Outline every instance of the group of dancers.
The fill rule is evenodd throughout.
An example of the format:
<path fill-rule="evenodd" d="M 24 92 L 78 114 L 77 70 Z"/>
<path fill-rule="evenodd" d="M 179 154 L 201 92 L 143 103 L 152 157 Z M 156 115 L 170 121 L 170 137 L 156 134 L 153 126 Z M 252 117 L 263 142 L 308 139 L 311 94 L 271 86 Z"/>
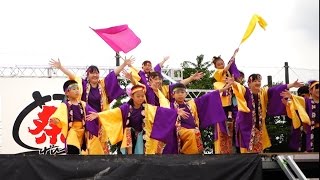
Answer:
<path fill-rule="evenodd" d="M 153 68 L 151 61 L 143 61 L 141 71 L 133 66 L 134 58 L 123 59 L 123 63 L 117 67 L 104 78 L 100 78 L 98 67 L 92 65 L 88 68 L 84 79 L 74 74 L 63 66 L 59 59 L 50 61 L 51 66 L 60 70 L 70 78 L 62 85 L 66 98 L 50 118 L 50 122 L 60 127 L 65 140 L 67 154 L 97 155 L 112 154 L 111 147 L 117 147 L 120 154 L 202 154 L 204 149 L 200 130 L 210 127 L 215 127 L 213 142 L 216 154 L 228 154 L 233 153 L 233 146 L 239 147 L 241 153 L 261 153 L 271 145 L 266 126 L 266 115 L 275 116 L 286 115 L 292 119 L 292 129 L 290 147 L 296 151 L 308 152 L 319 151 L 319 81 L 310 81 L 307 88 L 303 83 L 296 81 L 292 83 L 268 87 L 261 87 L 261 74 L 251 74 L 247 81 L 248 86 L 243 86 L 244 74 L 236 69 L 235 58 L 238 50 L 237 48 L 226 66 L 223 59 L 219 56 L 213 57 L 212 63 L 216 69 L 213 74 L 214 82 L 212 91 L 197 98 L 187 101 L 187 85 L 191 82 L 203 78 L 203 72 L 197 72 L 189 77 L 174 84 L 164 85 L 161 69 L 169 57 L 165 57 L 162 61 Z M 114 100 L 126 94 L 126 90 L 121 87 L 117 78 L 121 71 L 132 84 L 132 88 L 127 92 L 130 99 L 118 107 L 112 109 L 109 104 Z M 306 96 L 296 95 L 290 93 L 289 89 L 294 87 L 307 89 Z M 130 70 L 124 70 L 126 66 Z"/>

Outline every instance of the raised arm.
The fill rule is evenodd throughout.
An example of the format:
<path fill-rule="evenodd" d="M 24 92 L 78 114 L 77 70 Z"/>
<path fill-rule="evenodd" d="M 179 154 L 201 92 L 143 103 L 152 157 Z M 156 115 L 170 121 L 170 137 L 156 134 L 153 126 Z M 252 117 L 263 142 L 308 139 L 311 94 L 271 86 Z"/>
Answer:
<path fill-rule="evenodd" d="M 232 87 L 232 84 L 234 83 L 227 83 L 223 88 L 219 89 L 219 91 L 220 93 L 225 91 Z"/>
<path fill-rule="evenodd" d="M 71 72 L 71 71 L 67 69 L 63 66 L 62 65 L 59 59 L 59 58 L 56 60 L 52 59 L 49 61 L 49 65 L 52 67 L 56 68 L 60 70 L 66 75 L 70 78 L 68 79 L 74 80 L 75 78 L 75 74 Z"/>
<path fill-rule="evenodd" d="M 239 48 L 237 48 L 234 52 L 234 53 L 227 65 L 224 69 L 224 73 L 226 73 L 230 68 L 232 64 L 233 62 L 234 64 L 235 58 L 235 57 L 237 53 L 239 50 Z"/>
<path fill-rule="evenodd" d="M 228 62 L 227 67 L 226 65 L 223 71 L 223 73 L 226 73 L 230 68 L 235 59 L 234 58 L 232 59 Z"/>
<path fill-rule="evenodd" d="M 131 71 L 135 71 L 137 73 L 140 71 L 135 67 L 131 65 L 133 64 L 129 64 L 128 67 L 130 67 Z"/>
<path fill-rule="evenodd" d="M 130 81 L 133 85 L 137 85 L 138 83 L 141 84 L 133 77 L 132 72 L 129 72 L 125 70 L 122 71 L 122 72 L 125 78 L 129 80 L 130 80 Z"/>
<path fill-rule="evenodd" d="M 187 85 L 192 82 L 192 81 L 201 79 L 204 75 L 204 73 L 202 72 L 197 72 L 193 74 L 187 78 L 180 81 L 180 83 L 185 84 L 183 85 Z"/>
<path fill-rule="evenodd" d="M 241 84 L 235 81 L 233 75 L 232 77 L 228 77 L 227 80 L 227 84 L 231 86 L 233 90 L 234 95 L 235 93 L 236 98 L 244 96 L 245 91 L 245 87 Z"/>
<path fill-rule="evenodd" d="M 128 60 L 126 57 L 124 59 L 122 58 L 124 61 L 121 65 L 115 68 L 114 71 L 116 76 L 120 74 L 119 73 L 124 69 L 124 67 L 128 65 L 128 66 L 132 66 L 130 65 L 134 62 L 135 58 L 131 56 Z"/>
<path fill-rule="evenodd" d="M 227 78 L 227 83 L 231 85 L 233 92 L 237 100 L 238 108 L 239 111 L 246 112 L 250 112 L 250 110 L 247 105 L 247 102 L 245 98 L 246 88 L 242 85 L 239 83 L 234 81 L 234 77 L 232 76 Z"/>
<path fill-rule="evenodd" d="M 164 58 L 159 64 L 161 68 L 163 67 L 165 62 L 170 58 L 169 56 L 165 56 Z"/>
<path fill-rule="evenodd" d="M 304 85 L 302 82 L 298 82 L 298 78 L 295 82 L 288 84 L 287 85 L 288 90 L 289 89 L 293 87 L 299 88 L 300 87 Z"/>
<path fill-rule="evenodd" d="M 286 110 L 288 117 L 292 119 L 292 124 L 295 129 L 299 128 L 301 126 L 301 122 L 311 125 L 311 122 L 307 112 L 305 108 L 305 98 L 295 95 L 291 94 L 290 91 L 286 90 L 280 93 L 281 98 L 282 96 L 282 101 L 285 105 L 286 106 Z M 290 99 L 289 103 L 288 100 L 288 99 Z"/>

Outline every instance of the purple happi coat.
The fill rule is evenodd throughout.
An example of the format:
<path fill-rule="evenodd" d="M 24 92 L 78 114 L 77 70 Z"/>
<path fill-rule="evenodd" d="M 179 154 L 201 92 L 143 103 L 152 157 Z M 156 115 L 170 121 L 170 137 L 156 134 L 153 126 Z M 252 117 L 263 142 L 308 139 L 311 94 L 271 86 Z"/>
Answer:
<path fill-rule="evenodd" d="M 246 90 L 244 95 L 247 105 L 250 110 L 250 112 L 248 112 L 238 111 L 235 125 L 236 127 L 236 137 L 239 137 L 239 132 L 241 135 L 241 142 L 239 142 L 239 138 L 236 138 L 236 144 L 238 147 L 245 148 L 249 148 L 249 144 L 250 140 L 253 120 L 252 113 L 254 109 L 252 104 L 253 100 L 251 97 L 251 92 L 249 88 L 245 87 Z M 284 104 L 281 101 L 282 97 L 281 99 L 280 93 L 286 89 L 287 89 L 287 85 L 278 85 L 267 89 L 267 97 L 261 97 L 259 98 L 264 98 L 267 102 L 266 107 L 262 103 L 262 108 L 266 108 L 267 110 L 266 109 L 266 114 L 262 115 L 262 117 L 266 117 L 266 115 L 275 116 L 285 115 L 286 113 Z"/>
<path fill-rule="evenodd" d="M 120 86 L 118 82 L 117 76 L 115 75 L 114 71 L 112 71 L 104 78 L 105 88 L 103 89 L 106 93 L 108 100 L 109 105 L 114 99 L 116 99 L 121 96 L 126 94 L 125 92 Z M 101 112 L 101 100 L 100 102 L 101 97 L 98 86 L 95 88 L 91 87 L 90 90 L 87 103 L 94 109 L 98 112 Z M 86 85 L 88 81 L 86 79 L 82 79 L 82 83 L 83 89 L 81 100 L 84 101 L 86 101 Z"/>
<path fill-rule="evenodd" d="M 196 127 L 195 120 L 195 118 L 199 118 L 199 126 L 201 126 L 197 128 L 205 128 L 221 122 L 225 121 L 226 117 L 225 113 L 224 112 L 221 100 L 219 91 L 214 91 L 194 99 L 194 101 L 197 111 L 198 117 L 193 116 L 188 108 L 185 108 L 186 111 L 190 113 L 190 114 L 189 118 L 181 120 L 181 126 L 185 128 L 192 129 Z M 178 152 L 177 135 L 176 129 L 173 130 L 175 131 L 171 133 L 170 140 L 167 144 L 163 152 L 163 154 L 177 154 Z M 174 108 L 173 102 L 171 102 L 171 108 Z M 182 105 L 185 106 L 187 105 Z"/>

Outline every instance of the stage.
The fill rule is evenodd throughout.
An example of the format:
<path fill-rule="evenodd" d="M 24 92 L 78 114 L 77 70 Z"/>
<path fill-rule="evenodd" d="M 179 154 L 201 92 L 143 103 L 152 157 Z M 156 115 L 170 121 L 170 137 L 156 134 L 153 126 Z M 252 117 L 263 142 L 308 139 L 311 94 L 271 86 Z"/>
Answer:
<path fill-rule="evenodd" d="M 251 180 L 276 178 L 277 179 L 288 179 L 275 159 L 279 155 L 291 155 L 305 175 L 309 178 L 319 178 L 319 154 L 310 153 L 312 154 L 301 153 L 299 154 L 244 154 L 222 155 L 129 155 L 125 156 L 121 155 L 111 156 L 90 156 L 68 155 L 44 155 L 26 154 L 8 155 L 4 154 L 0 155 L 0 176 L 2 180 L 21 179 L 30 179 L 34 180 L 39 179 L 60 179 L 141 179 L 177 179 L 192 180 L 197 179 L 201 180 L 208 179 L 253 179 Z"/>

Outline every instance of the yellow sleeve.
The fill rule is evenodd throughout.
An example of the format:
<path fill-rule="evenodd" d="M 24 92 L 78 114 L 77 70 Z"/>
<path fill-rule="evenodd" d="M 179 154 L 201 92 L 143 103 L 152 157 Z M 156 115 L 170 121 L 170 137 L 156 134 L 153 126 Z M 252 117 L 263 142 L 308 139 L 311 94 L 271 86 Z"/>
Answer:
<path fill-rule="evenodd" d="M 291 101 L 287 101 L 289 102 L 285 105 L 287 115 L 291 120 L 293 117 L 293 113 L 291 111 L 291 106 L 293 106 Z"/>
<path fill-rule="evenodd" d="M 163 107 L 170 108 L 170 103 L 168 99 L 164 96 L 162 92 L 158 89 L 157 95 L 159 99 L 160 106 Z"/>
<path fill-rule="evenodd" d="M 261 88 L 259 95 L 260 93 L 260 98 L 262 109 L 261 107 L 262 113 L 262 119 L 265 120 L 266 116 L 267 107 L 268 101 L 268 87 L 265 87 Z"/>
<path fill-rule="evenodd" d="M 102 105 L 103 109 L 101 110 L 106 111 L 104 110 L 109 110 L 110 108 L 110 106 L 106 90 L 105 89 L 105 85 L 104 78 L 103 78 L 101 79 L 100 79 L 99 83 L 100 83 L 102 90 L 101 95 L 103 106 Z M 83 95 L 79 96 L 82 97 L 82 96 Z"/>
<path fill-rule="evenodd" d="M 225 70 L 221 69 L 216 69 L 213 74 L 213 76 L 217 82 L 223 82 L 224 81 L 223 77 L 224 73 L 222 72 Z"/>
<path fill-rule="evenodd" d="M 224 87 L 226 83 L 222 82 L 214 82 L 214 85 L 213 83 L 214 90 L 218 90 L 223 88 Z M 221 93 L 220 92 L 220 94 L 221 94 Z"/>
<path fill-rule="evenodd" d="M 72 80 L 75 80 L 77 82 L 79 89 L 80 94 L 78 99 L 80 102 L 83 92 L 82 78 L 78 76 L 75 76 L 75 79 Z"/>
<path fill-rule="evenodd" d="M 263 149 L 265 149 L 271 146 L 271 144 L 270 137 L 269 137 L 265 121 L 266 119 L 266 114 L 268 99 L 268 87 L 263 87 L 265 88 L 261 88 L 260 91 L 259 95 L 260 95 L 261 106 L 262 116 L 262 139 Z"/>
<path fill-rule="evenodd" d="M 156 112 L 157 107 L 156 106 L 148 105 L 150 104 L 145 104 L 145 116 L 144 125 L 145 123 L 144 129 L 145 133 L 144 138 L 146 140 L 145 145 L 145 154 L 154 154 L 157 152 L 158 142 L 160 142 L 156 140 L 151 138 L 150 137 L 153 125 Z"/>
<path fill-rule="evenodd" d="M 294 107 L 294 105 L 292 101 L 289 101 L 286 105 L 286 109 L 287 115 L 292 121 L 292 125 L 294 128 L 295 129 L 299 128 L 301 125 L 300 119 Z"/>
<path fill-rule="evenodd" d="M 123 124 L 122 113 L 120 108 L 115 108 L 109 110 L 100 112 L 98 113 L 100 122 L 106 132 L 107 133 L 105 133 L 107 137 L 102 137 L 102 139 L 106 139 L 109 138 L 110 143 L 113 145 L 123 140 Z"/>
<path fill-rule="evenodd" d="M 229 106 L 231 103 L 231 95 L 225 96 L 223 96 L 223 92 L 220 92 L 221 101 L 223 106 L 224 107 Z M 218 90 L 224 88 L 224 86 L 227 84 L 224 82 L 216 82 L 213 84 L 214 90 Z"/>
<path fill-rule="evenodd" d="M 165 98 L 169 99 L 170 96 L 169 91 L 169 85 L 164 85 L 161 87 L 161 91 L 165 97 Z"/>
<path fill-rule="evenodd" d="M 194 99 L 191 100 L 187 102 L 189 105 L 191 109 L 191 114 L 194 118 L 196 122 L 197 127 L 198 127 L 200 126 L 198 113 L 196 104 L 195 103 Z"/>
<path fill-rule="evenodd" d="M 305 99 L 302 97 L 294 95 L 292 95 L 292 99 L 293 107 L 292 107 L 293 109 L 298 111 L 300 118 L 302 122 L 307 124 L 310 125 L 311 125 L 310 117 L 309 116 L 307 112 L 306 113 L 306 108 Z"/>
<path fill-rule="evenodd" d="M 59 124 L 56 125 L 60 128 L 61 128 L 61 131 L 65 138 L 66 136 L 67 138 L 68 126 L 68 112 L 67 107 L 65 103 L 61 103 L 56 110 L 51 116 L 49 119 L 57 119 L 59 120 Z"/>
<path fill-rule="evenodd" d="M 235 94 L 237 100 L 238 110 L 244 112 L 250 112 L 250 110 L 247 105 L 247 103 L 244 96 L 246 91 L 245 87 L 243 86 L 239 83 L 235 82 L 232 86 L 233 93 Z"/>
<path fill-rule="evenodd" d="M 131 85 L 139 85 L 146 86 L 138 81 L 141 79 L 136 79 L 138 78 L 133 77 L 133 79 L 131 83 L 133 84 Z M 140 77 L 140 76 L 139 75 L 139 77 Z"/>
<path fill-rule="evenodd" d="M 129 72 L 131 72 L 133 79 L 137 80 L 135 81 L 140 81 L 141 78 L 138 73 L 139 73 L 139 70 L 134 67 L 130 67 L 129 70 Z"/>

